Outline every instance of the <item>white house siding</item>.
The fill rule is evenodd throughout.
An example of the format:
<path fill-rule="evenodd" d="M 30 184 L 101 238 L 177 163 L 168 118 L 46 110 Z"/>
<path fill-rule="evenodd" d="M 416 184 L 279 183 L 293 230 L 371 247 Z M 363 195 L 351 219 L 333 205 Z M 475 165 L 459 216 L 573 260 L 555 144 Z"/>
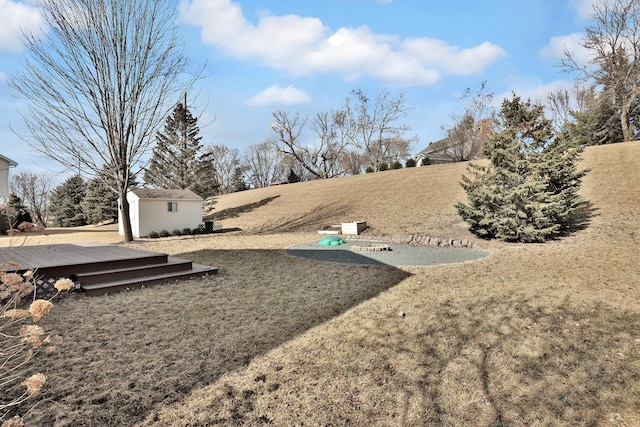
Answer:
<path fill-rule="evenodd" d="M 5 157 L 0 155 L 0 198 L 7 198 L 9 195 L 9 168 L 17 166 L 17 163 Z"/>

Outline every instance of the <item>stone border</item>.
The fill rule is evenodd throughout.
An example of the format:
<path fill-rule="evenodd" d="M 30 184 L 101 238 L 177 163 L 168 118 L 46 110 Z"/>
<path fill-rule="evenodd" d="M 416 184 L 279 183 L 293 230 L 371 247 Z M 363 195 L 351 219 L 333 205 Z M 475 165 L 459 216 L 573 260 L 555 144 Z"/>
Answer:
<path fill-rule="evenodd" d="M 451 238 L 442 238 L 416 234 L 401 236 L 388 237 L 382 236 L 370 236 L 365 234 L 363 235 L 352 235 L 347 238 L 347 240 L 354 241 L 362 240 L 377 243 L 385 243 L 406 245 L 419 246 L 442 247 L 449 247 L 472 248 L 475 246 L 473 242 L 465 239 Z"/>
<path fill-rule="evenodd" d="M 352 252 L 361 253 L 372 253 L 392 250 L 388 244 L 375 244 L 373 245 L 352 245 L 350 249 Z"/>

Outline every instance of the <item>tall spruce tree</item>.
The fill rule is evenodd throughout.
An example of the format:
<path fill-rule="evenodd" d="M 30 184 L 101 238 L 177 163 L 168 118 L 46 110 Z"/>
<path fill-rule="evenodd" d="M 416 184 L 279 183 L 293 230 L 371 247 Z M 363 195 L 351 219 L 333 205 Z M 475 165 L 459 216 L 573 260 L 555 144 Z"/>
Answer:
<path fill-rule="evenodd" d="M 564 134 L 555 134 L 551 120 L 544 117 L 544 107 L 530 102 L 523 102 L 515 94 L 513 100 L 504 100 L 499 116 L 501 131 L 492 136 L 485 147 L 485 154 L 491 163 L 487 166 L 472 164 L 467 167 L 471 177 L 463 176 L 461 185 L 467 193 L 470 204 L 458 203 L 456 207 L 460 215 L 469 225 L 472 232 L 483 238 L 498 238 L 512 241 L 541 242 L 559 234 L 570 226 L 574 214 L 582 201 L 578 194 L 582 178 L 587 171 L 579 171 L 577 166 L 582 149 Z"/>
<path fill-rule="evenodd" d="M 220 184 L 217 180 L 217 177 L 213 155 L 212 153 L 204 153 L 197 159 L 195 181 L 189 188 L 204 199 L 220 194 L 219 193 Z"/>
<path fill-rule="evenodd" d="M 85 195 L 85 183 L 80 175 L 74 175 L 59 185 L 54 189 L 50 198 L 49 214 L 53 217 L 53 222 L 56 226 L 67 227 L 86 225 L 86 219 L 82 209 L 81 203 Z"/>
<path fill-rule="evenodd" d="M 197 169 L 197 155 L 201 148 L 197 118 L 193 116 L 184 102 L 176 105 L 171 115 L 167 117 L 164 132 L 157 132 L 156 139 L 157 143 L 153 150 L 153 155 L 149 165 L 144 174 L 145 182 L 158 188 L 175 189 L 186 189 L 193 185 L 196 179 Z"/>
<path fill-rule="evenodd" d="M 85 196 L 81 203 L 82 210 L 86 217 L 87 222 L 91 224 L 96 224 L 105 221 L 109 221 L 116 222 L 118 218 L 118 196 L 104 180 L 108 179 L 108 175 L 102 174 L 105 176 L 97 176 L 87 182 L 86 187 Z"/>

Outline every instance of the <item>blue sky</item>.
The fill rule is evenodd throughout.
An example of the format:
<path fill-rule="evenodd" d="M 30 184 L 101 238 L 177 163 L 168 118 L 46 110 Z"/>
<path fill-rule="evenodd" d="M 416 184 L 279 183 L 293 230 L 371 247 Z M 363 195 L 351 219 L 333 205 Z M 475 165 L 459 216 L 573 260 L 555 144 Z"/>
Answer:
<path fill-rule="evenodd" d="M 443 129 L 464 107 L 459 98 L 467 87 L 474 89 L 484 80 L 497 105 L 513 91 L 525 99 L 544 100 L 548 91 L 572 86 L 573 76 L 562 72 L 558 65 L 565 47 L 581 55 L 579 43 L 592 11 L 591 0 L 210 0 L 179 0 L 178 5 L 178 26 L 186 41 L 186 49 L 195 67 L 206 63 L 206 78 L 199 83 L 196 92 L 189 94 L 191 111 L 199 117 L 204 144 L 221 144 L 240 149 L 259 143 L 270 137 L 271 112 L 281 110 L 308 115 L 340 107 L 352 89 L 362 89 L 370 98 L 387 89 L 393 96 L 403 93 L 410 108 L 406 123 L 419 139 L 412 151 L 417 153 L 431 142 L 443 138 Z M 23 126 L 18 111 L 21 103 L 9 89 L 7 79 L 19 68 L 21 59 L 20 28 L 33 29 L 39 26 L 38 12 L 31 0 L 0 0 L 0 14 L 4 22 L 0 29 L 0 153 L 18 162 L 20 170 L 43 171 L 53 176 L 62 170 L 54 164 L 41 158 L 13 133 Z"/>

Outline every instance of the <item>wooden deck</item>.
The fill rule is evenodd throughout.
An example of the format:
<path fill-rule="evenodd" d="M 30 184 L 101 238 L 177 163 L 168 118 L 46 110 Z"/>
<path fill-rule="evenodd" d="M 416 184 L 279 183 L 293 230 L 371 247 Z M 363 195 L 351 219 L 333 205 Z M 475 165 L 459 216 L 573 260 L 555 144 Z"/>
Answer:
<path fill-rule="evenodd" d="M 146 251 L 118 246 L 100 246 L 65 244 L 51 245 L 24 246 L 0 250 L 0 263 L 11 262 L 18 265 L 5 268 L 5 271 L 23 272 L 29 270 L 34 270 L 38 279 L 46 281 L 64 277 L 72 278 L 80 288 L 90 295 L 98 295 L 136 287 L 149 286 L 165 282 L 203 276 L 217 273 L 217 268 L 195 264 L 191 261 L 170 257 L 166 254 Z"/>

